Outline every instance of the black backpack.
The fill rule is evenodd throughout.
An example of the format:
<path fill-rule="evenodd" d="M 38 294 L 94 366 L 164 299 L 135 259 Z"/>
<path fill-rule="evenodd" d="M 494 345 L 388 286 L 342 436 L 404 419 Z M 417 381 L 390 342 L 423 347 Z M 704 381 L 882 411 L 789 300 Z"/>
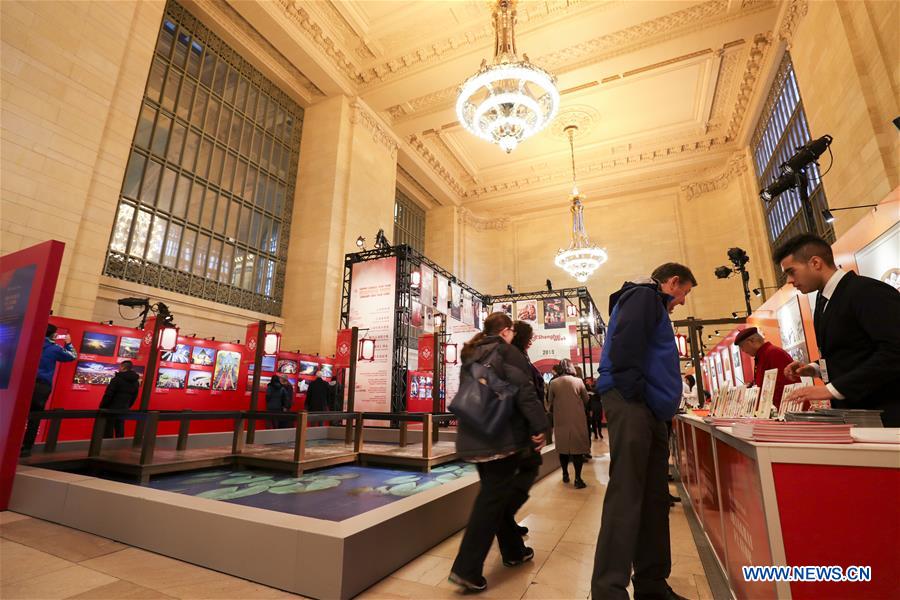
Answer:
<path fill-rule="evenodd" d="M 499 346 L 493 349 L 484 359 L 464 364 L 461 369 L 459 388 L 449 407 L 450 412 L 456 415 L 462 425 L 485 437 L 493 437 L 509 424 L 518 387 L 504 380 L 496 371 L 491 364 L 498 351 Z"/>

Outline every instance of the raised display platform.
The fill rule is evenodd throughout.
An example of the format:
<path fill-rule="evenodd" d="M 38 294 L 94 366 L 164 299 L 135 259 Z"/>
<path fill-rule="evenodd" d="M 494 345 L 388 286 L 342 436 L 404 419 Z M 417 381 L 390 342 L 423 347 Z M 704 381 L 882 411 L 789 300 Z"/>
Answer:
<path fill-rule="evenodd" d="M 20 466 L 15 482 L 10 508 L 17 512 L 69 526 L 161 554 L 313 598 L 351 598 L 464 527 L 478 488 L 478 477 L 470 467 L 447 465 L 427 474 L 410 471 L 398 472 L 354 466 L 339 466 L 292 479 L 285 473 L 231 472 L 229 467 L 204 472 L 163 475 L 144 486 L 31 466 Z M 281 492 L 294 484 L 297 497 L 313 499 L 302 511 L 313 516 L 286 512 L 282 504 L 291 492 Z M 558 467 L 557 454 L 554 447 L 545 448 L 541 477 Z M 268 437 L 277 438 L 275 430 Z"/>

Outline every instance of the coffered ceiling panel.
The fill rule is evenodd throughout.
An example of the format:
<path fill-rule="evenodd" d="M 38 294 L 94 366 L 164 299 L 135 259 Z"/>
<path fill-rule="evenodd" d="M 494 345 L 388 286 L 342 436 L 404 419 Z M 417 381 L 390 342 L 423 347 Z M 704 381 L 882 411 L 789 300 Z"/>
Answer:
<path fill-rule="evenodd" d="M 477 70 L 482 60 L 492 58 L 494 38 L 491 22 L 492 2 L 485 0 L 317 0 L 272 0 L 256 10 L 284 28 L 284 36 L 271 36 L 283 46 L 292 37 L 316 63 L 316 75 L 330 72 L 345 90 L 348 84 L 402 141 L 399 162 L 409 173 L 428 173 L 420 183 L 441 201 L 513 212 L 524 210 L 520 198 L 533 191 L 570 185 L 568 144 L 562 128 L 571 123 L 580 126 L 576 147 L 580 178 L 620 180 L 626 171 L 638 180 L 649 180 L 647 173 L 689 167 L 729 155 L 741 130 L 746 130 L 751 97 L 759 94 L 761 65 L 777 45 L 778 20 L 791 13 L 783 2 L 772 0 L 678 0 L 660 1 L 518 0 L 517 50 L 556 75 L 561 95 L 560 115 L 546 130 L 520 144 L 511 155 L 465 132 L 457 123 L 454 107 L 458 85 Z M 281 49 L 288 56 L 299 55 L 289 47 Z M 244 2 L 232 2 L 239 12 Z"/>

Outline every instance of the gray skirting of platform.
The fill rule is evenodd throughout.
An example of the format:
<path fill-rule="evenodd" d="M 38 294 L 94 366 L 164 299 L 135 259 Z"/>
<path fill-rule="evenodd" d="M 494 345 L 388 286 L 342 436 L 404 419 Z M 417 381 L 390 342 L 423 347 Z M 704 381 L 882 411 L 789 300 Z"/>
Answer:
<path fill-rule="evenodd" d="M 474 474 L 340 522 L 334 522 L 265 510 L 53 470 L 19 466 L 9 509 L 263 584 L 315 598 L 350 598 L 465 527 L 479 484 Z M 558 467 L 557 454 L 554 447 L 545 448 L 541 477 Z"/>

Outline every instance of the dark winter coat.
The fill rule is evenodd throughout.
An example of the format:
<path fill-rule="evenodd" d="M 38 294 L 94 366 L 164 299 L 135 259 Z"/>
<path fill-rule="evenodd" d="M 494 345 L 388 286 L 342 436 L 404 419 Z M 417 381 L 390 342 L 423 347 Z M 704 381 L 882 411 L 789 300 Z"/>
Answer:
<path fill-rule="evenodd" d="M 100 408 L 114 410 L 127 410 L 132 407 L 137 398 L 140 385 L 138 375 L 134 370 L 116 372 L 113 378 L 107 386 L 100 404 Z"/>
<path fill-rule="evenodd" d="M 463 350 L 461 357 L 464 365 L 474 361 L 483 361 L 494 349 L 498 350 L 491 359 L 490 366 L 504 379 L 518 387 L 512 414 L 508 426 L 492 437 L 486 437 L 466 426 L 461 422 L 458 428 L 456 443 L 457 451 L 461 458 L 485 457 L 523 450 L 532 446 L 531 436 L 547 432 L 549 425 L 542 403 L 538 398 L 532 379 L 530 364 L 525 356 L 516 348 L 506 343 L 497 336 L 486 336 L 473 345 L 467 345 Z"/>
<path fill-rule="evenodd" d="M 282 385 L 280 381 L 273 380 L 267 385 L 266 392 L 266 410 L 269 412 L 284 412 L 290 409 L 292 405 L 291 388 L 286 386 Z"/>
<path fill-rule="evenodd" d="M 306 410 L 310 412 L 321 412 L 329 410 L 329 384 L 319 377 L 318 377 L 310 383 L 307 391 L 306 402 Z"/>

